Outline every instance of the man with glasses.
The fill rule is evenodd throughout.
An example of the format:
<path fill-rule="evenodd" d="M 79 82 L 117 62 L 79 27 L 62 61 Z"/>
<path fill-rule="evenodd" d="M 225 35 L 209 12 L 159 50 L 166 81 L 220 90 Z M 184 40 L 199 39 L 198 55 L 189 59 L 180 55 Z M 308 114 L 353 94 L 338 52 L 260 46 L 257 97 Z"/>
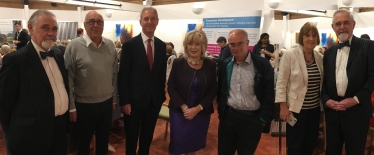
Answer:
<path fill-rule="evenodd" d="M 234 155 L 237 150 L 238 155 L 245 155 L 254 154 L 262 133 L 263 126 L 271 121 L 273 117 L 274 97 L 274 70 L 268 61 L 257 55 L 251 53 L 248 49 L 249 40 L 248 40 L 246 31 L 241 29 L 231 30 L 228 36 L 228 41 L 232 56 L 226 59 L 220 67 L 218 74 L 218 92 L 217 97 L 219 118 L 220 120 L 218 132 L 218 155 Z"/>
<path fill-rule="evenodd" d="M 113 42 L 106 38 L 102 37 L 104 22 L 102 15 L 95 11 L 91 11 L 86 14 L 84 25 L 87 34 L 72 40 L 68 45 L 65 52 L 65 64 L 68 71 L 69 83 L 70 121 L 76 122 L 77 142 L 77 155 L 89 155 L 91 138 L 95 133 L 96 141 L 96 155 L 106 155 L 108 151 L 108 147 L 109 135 L 113 110 L 115 109 L 117 101 L 117 74 L 118 70 L 116 49 Z"/>

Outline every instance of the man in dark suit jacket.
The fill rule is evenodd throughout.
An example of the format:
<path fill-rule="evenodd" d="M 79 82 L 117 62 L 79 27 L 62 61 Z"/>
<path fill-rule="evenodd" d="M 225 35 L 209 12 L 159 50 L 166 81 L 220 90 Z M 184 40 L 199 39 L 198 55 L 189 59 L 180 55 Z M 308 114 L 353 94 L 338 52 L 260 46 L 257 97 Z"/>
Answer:
<path fill-rule="evenodd" d="M 13 42 L 17 47 L 17 51 L 21 48 L 25 46 L 29 40 L 29 34 L 22 30 L 22 27 L 20 23 L 18 22 L 17 21 L 14 25 L 17 32 L 15 34 Z"/>
<path fill-rule="evenodd" d="M 8 146 L 8 153 L 15 155 L 35 154 L 44 155 L 67 155 L 67 138 L 66 140 L 68 116 L 67 114 L 68 106 L 68 82 L 67 73 L 64 64 L 63 56 L 58 49 L 49 50 L 53 47 L 57 34 L 58 27 L 54 14 L 46 10 L 38 10 L 32 14 L 28 22 L 28 27 L 32 35 L 32 42 L 18 51 L 8 54 L 3 60 L 3 66 L 0 72 L 0 122 L 5 134 Z"/>
<path fill-rule="evenodd" d="M 165 95 L 166 63 L 166 44 L 161 40 L 154 36 L 155 29 L 158 24 L 158 17 L 157 10 L 151 7 L 145 7 L 141 13 L 140 25 L 142 26 L 142 30 L 141 34 L 125 42 L 122 47 L 122 52 L 120 62 L 120 66 L 118 80 L 118 85 L 120 104 L 124 113 L 125 113 L 124 120 L 126 136 L 126 155 L 136 155 L 137 144 L 139 135 L 139 146 L 138 155 L 149 155 L 149 148 L 152 141 L 154 129 L 162 103 L 166 100 Z"/>
<path fill-rule="evenodd" d="M 326 51 L 324 57 L 324 82 L 321 96 L 325 109 L 326 131 L 327 142 L 326 155 L 333 155 L 342 154 L 342 148 L 344 142 L 347 155 L 355 155 L 364 154 L 369 121 L 371 114 L 371 95 L 374 85 L 374 42 L 369 40 L 361 39 L 352 35 L 355 24 L 352 14 L 346 10 L 339 10 L 334 13 L 332 27 L 339 39 L 339 44 L 333 46 Z"/>

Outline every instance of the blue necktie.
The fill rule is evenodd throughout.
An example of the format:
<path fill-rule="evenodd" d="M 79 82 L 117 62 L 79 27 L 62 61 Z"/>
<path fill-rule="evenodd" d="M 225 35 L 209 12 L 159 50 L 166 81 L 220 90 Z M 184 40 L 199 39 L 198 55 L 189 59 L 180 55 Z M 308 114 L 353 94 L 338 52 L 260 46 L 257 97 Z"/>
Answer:
<path fill-rule="evenodd" d="M 40 55 L 43 60 L 46 59 L 47 56 L 53 57 L 54 55 L 54 50 L 51 50 L 47 52 L 40 51 Z"/>
<path fill-rule="evenodd" d="M 349 40 L 343 43 L 339 43 L 337 48 L 340 49 L 346 46 L 349 47 L 350 47 Z"/>

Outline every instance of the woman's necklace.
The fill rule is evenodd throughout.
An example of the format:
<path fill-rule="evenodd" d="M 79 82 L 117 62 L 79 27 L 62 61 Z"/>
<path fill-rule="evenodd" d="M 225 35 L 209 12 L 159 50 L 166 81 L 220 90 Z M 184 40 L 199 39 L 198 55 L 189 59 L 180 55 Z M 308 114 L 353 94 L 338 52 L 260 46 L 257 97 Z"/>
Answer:
<path fill-rule="evenodd" d="M 193 65 L 199 65 L 200 64 L 200 60 L 196 62 L 193 61 L 188 58 L 187 57 L 187 61 Z"/>
<path fill-rule="evenodd" d="M 307 63 L 309 63 L 313 62 L 314 58 L 314 55 L 312 53 L 312 58 L 311 59 L 307 59 L 305 55 L 305 52 L 304 54 L 304 58 Z"/>

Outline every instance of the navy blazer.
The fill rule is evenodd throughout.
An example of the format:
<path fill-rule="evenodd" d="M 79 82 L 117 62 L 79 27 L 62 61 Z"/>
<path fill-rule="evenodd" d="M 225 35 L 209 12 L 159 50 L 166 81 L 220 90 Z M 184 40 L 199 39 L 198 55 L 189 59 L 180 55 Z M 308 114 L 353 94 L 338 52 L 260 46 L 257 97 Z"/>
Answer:
<path fill-rule="evenodd" d="M 251 59 L 253 62 L 255 68 L 254 87 L 255 94 L 260 103 L 260 107 L 258 111 L 260 119 L 265 123 L 269 123 L 273 119 L 274 115 L 274 102 L 275 98 L 274 87 L 274 70 L 267 59 L 261 57 L 250 52 L 248 53 L 251 54 Z M 229 92 L 230 87 L 227 82 L 227 77 L 232 75 L 227 75 L 227 68 L 230 61 L 232 61 L 232 56 L 224 61 L 222 65 L 219 69 L 218 76 L 218 87 L 217 98 L 218 106 L 219 120 L 223 120 L 224 111 L 227 104 Z"/>
<path fill-rule="evenodd" d="M 336 111 L 331 109 L 326 106 L 326 102 L 330 99 L 337 101 L 339 101 L 345 98 L 351 98 L 357 96 L 360 103 L 347 109 L 344 111 L 339 111 L 348 117 L 355 118 L 367 118 L 372 116 L 371 106 L 371 94 L 374 88 L 374 42 L 370 40 L 363 39 L 353 36 L 351 41 L 351 45 L 346 69 L 348 80 L 348 85 L 344 97 L 340 97 L 337 95 L 336 80 L 335 70 L 336 66 L 336 61 L 337 49 L 338 45 L 334 45 L 325 52 L 323 61 L 324 65 L 324 79 L 323 86 L 321 94 L 322 102 L 325 106 L 326 121 L 333 121 L 337 120 L 338 115 Z"/>
<path fill-rule="evenodd" d="M 217 90 L 216 67 L 216 63 L 212 60 L 208 59 L 204 59 L 202 67 L 197 71 L 189 66 L 188 62 L 183 58 L 178 58 L 174 60 L 172 69 L 171 70 L 168 82 L 168 91 L 170 98 L 169 106 L 170 110 L 176 111 L 182 113 L 180 106 L 187 103 L 189 99 L 189 94 L 192 81 L 194 76 L 198 79 L 199 87 L 197 101 L 194 106 L 201 104 L 204 110 L 199 112 L 201 114 L 210 114 L 214 112 L 213 107 L 213 101 L 216 95 Z"/>
<path fill-rule="evenodd" d="M 3 129 L 8 140 L 8 146 L 10 149 L 17 150 L 22 149 L 29 154 L 49 154 L 53 139 L 55 125 L 55 113 L 54 94 L 50 82 L 40 59 L 32 43 L 30 43 L 18 51 L 7 54 L 3 60 L 3 66 L 0 72 L 0 121 Z M 67 71 L 65 68 L 63 57 L 61 53 L 58 49 L 54 49 L 54 57 L 63 78 L 66 90 L 69 93 Z M 66 121 L 68 123 L 68 116 L 65 112 Z"/>
<path fill-rule="evenodd" d="M 131 104 L 131 108 L 143 110 L 147 108 L 150 103 L 160 107 L 165 100 L 166 99 L 165 94 L 166 68 L 166 45 L 163 41 L 156 37 L 154 37 L 154 59 L 153 63 L 152 70 L 150 70 L 145 47 L 140 33 L 138 36 L 134 37 L 123 43 L 118 76 L 118 89 L 120 102 L 120 106 Z"/>

